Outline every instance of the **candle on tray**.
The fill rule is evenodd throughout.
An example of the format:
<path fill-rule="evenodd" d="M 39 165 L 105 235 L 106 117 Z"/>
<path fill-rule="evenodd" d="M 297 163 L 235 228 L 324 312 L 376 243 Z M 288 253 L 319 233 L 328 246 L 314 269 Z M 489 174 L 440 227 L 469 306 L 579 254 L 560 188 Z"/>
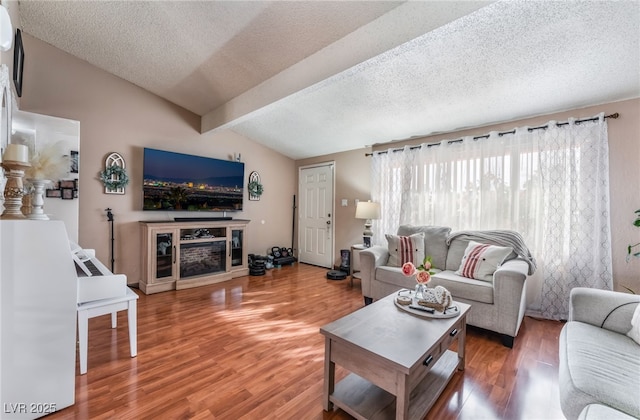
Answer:
<path fill-rule="evenodd" d="M 26 145 L 18 144 L 8 144 L 3 156 L 3 161 L 13 161 L 25 163 L 28 163 L 28 148 Z"/>

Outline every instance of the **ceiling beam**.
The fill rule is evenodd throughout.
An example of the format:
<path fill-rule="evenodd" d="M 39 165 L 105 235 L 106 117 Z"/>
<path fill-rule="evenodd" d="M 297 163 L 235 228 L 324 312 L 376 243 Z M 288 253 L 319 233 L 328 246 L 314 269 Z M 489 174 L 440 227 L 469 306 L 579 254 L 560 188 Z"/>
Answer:
<path fill-rule="evenodd" d="M 493 2 L 489 1 L 428 1 L 408 1 L 375 20 L 339 40 L 226 103 L 201 118 L 201 133 L 215 131 L 230 127 L 235 123 L 241 122 L 251 114 L 271 104 L 333 76 L 347 70 L 352 67 L 448 23 L 473 12 Z"/>

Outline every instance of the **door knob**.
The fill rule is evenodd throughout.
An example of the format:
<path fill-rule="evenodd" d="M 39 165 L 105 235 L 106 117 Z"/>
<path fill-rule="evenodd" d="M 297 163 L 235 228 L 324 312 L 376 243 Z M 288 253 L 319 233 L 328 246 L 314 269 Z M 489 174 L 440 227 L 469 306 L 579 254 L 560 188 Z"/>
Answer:
<path fill-rule="evenodd" d="M 326 222 L 327 225 L 330 225 L 331 223 L 330 219 L 329 221 L 328 219 Z"/>

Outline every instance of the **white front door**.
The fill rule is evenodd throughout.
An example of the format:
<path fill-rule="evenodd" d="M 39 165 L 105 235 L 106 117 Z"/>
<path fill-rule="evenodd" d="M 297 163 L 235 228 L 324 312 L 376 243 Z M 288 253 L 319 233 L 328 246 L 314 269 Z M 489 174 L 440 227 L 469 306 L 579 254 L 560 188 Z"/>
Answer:
<path fill-rule="evenodd" d="M 300 262 L 306 263 L 329 268 L 333 268 L 333 244 L 334 230 L 333 226 L 334 180 L 334 163 L 328 163 L 315 166 L 303 167 L 299 169 L 299 210 L 298 215 L 299 219 L 298 256 Z"/>

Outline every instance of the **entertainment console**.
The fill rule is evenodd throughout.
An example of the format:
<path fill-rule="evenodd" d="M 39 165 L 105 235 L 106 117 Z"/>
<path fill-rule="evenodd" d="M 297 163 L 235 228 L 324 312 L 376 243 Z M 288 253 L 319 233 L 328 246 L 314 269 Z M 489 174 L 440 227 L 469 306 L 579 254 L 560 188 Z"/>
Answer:
<path fill-rule="evenodd" d="M 251 221 L 227 218 L 199 218 L 180 221 L 174 221 L 141 221 L 143 250 L 142 259 L 142 277 L 139 288 L 146 294 L 201 286 L 220 282 L 249 274 L 247 249 L 245 245 L 246 237 L 245 227 Z"/>

